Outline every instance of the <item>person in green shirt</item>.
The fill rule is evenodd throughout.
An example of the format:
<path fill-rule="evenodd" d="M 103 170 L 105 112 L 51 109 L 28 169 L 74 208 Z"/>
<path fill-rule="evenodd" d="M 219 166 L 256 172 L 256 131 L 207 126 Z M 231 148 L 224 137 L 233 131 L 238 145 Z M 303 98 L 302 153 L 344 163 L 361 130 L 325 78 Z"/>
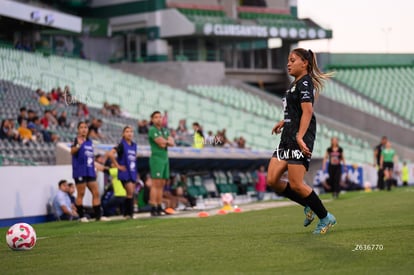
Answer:
<path fill-rule="evenodd" d="M 388 191 L 390 191 L 393 180 L 394 181 L 393 176 L 392 178 L 393 174 L 394 163 L 396 159 L 396 154 L 395 150 L 391 147 L 391 143 L 388 141 L 385 146 L 381 153 L 380 168 L 381 169 L 383 169 L 384 173 L 384 178 L 387 188 Z"/>
<path fill-rule="evenodd" d="M 151 115 L 152 126 L 149 128 L 148 137 L 151 150 L 151 155 L 149 161 L 150 172 L 152 180 L 150 192 L 151 216 L 160 216 L 163 211 L 162 206 L 161 207 L 164 186 L 169 178 L 170 174 L 169 168 L 168 149 L 169 146 L 175 146 L 174 139 L 169 134 L 167 129 L 162 128 L 162 117 L 160 111 L 154 111 Z"/>

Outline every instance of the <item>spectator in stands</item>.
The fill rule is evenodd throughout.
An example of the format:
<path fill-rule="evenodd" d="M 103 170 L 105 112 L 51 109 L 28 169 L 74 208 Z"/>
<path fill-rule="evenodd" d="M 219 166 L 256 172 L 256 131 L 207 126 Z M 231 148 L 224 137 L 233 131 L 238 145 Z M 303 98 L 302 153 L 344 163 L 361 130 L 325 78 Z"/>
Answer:
<path fill-rule="evenodd" d="M 170 175 L 169 170 L 169 164 L 167 147 L 176 145 L 174 141 L 167 130 L 162 127 L 162 117 L 160 111 L 154 111 L 151 115 L 151 121 L 153 124 L 149 130 L 148 137 L 151 149 L 151 156 L 149 162 L 150 170 L 151 172 L 152 184 L 150 192 L 151 216 L 159 216 L 163 211 L 161 204 L 162 204 L 162 198 L 164 186 Z"/>
<path fill-rule="evenodd" d="M 149 127 L 148 122 L 147 120 L 141 120 L 139 121 L 138 122 L 138 134 L 148 134 Z"/>
<path fill-rule="evenodd" d="M 120 143 L 110 151 L 109 156 L 112 162 L 118 169 L 118 176 L 127 192 L 125 200 L 124 211 L 124 217 L 133 219 L 134 207 L 134 202 L 133 197 L 135 189 L 135 185 L 137 181 L 137 168 L 136 164 L 137 158 L 137 144 L 133 140 L 133 129 L 129 126 L 125 126 L 122 133 L 122 138 Z M 118 156 L 115 158 L 115 154 Z"/>
<path fill-rule="evenodd" d="M 105 116 L 111 115 L 110 114 L 109 105 L 106 101 L 105 103 L 104 101 L 103 106 L 101 110 L 101 114 Z"/>
<path fill-rule="evenodd" d="M 202 128 L 198 122 L 194 122 L 192 126 L 194 131 L 193 140 L 193 147 L 198 149 L 202 149 L 204 146 L 204 135 L 202 131 Z"/>
<path fill-rule="evenodd" d="M 22 122 L 22 120 L 26 120 L 27 122 L 28 116 L 26 107 L 21 107 L 20 110 L 20 112 L 17 118 L 17 121 L 20 126 Z"/>
<path fill-rule="evenodd" d="M 59 93 L 60 95 L 59 91 L 61 91 L 61 88 L 59 87 L 56 89 L 52 89 L 51 93 L 50 94 L 51 98 L 53 102 L 59 102 Z"/>
<path fill-rule="evenodd" d="M 391 146 L 391 144 L 388 140 L 387 142 L 384 149 L 382 149 L 381 154 L 380 163 L 380 167 L 384 172 L 384 178 L 387 189 L 389 191 L 391 190 L 391 186 L 395 180 L 393 177 L 394 162 L 396 162 L 397 156 L 395 151 Z M 396 182 L 394 185 L 396 186 Z"/>
<path fill-rule="evenodd" d="M 246 149 L 246 141 L 243 137 L 242 135 L 238 140 L 238 148 L 245 149 Z"/>
<path fill-rule="evenodd" d="M 187 142 L 189 141 L 185 139 L 186 136 L 180 135 L 182 136 L 178 136 L 176 130 L 172 129 L 171 130 L 170 134 L 173 139 L 174 139 L 176 146 L 183 146 L 187 147 L 191 146 L 191 143 Z"/>
<path fill-rule="evenodd" d="M 100 133 L 99 129 L 102 127 L 103 121 L 100 119 L 98 119 L 94 118 L 89 126 L 89 137 L 92 139 L 101 139 L 105 137 Z"/>
<path fill-rule="evenodd" d="M 327 182 L 330 187 L 331 192 L 332 190 L 332 195 L 335 199 L 339 197 L 340 190 L 340 186 L 342 175 L 342 170 L 346 171 L 346 166 L 344 154 L 342 147 L 339 146 L 338 139 L 337 137 L 331 137 L 331 145 L 326 151 L 322 164 L 322 171 L 325 171 L 327 167 L 329 178 L 328 176 Z M 325 166 L 328 162 L 328 167 Z"/>
<path fill-rule="evenodd" d="M 22 120 L 19 129 L 18 127 L 18 131 L 21 141 L 25 144 L 29 142 L 35 142 L 36 140 L 36 136 L 32 134 L 32 132 L 31 130 L 27 128 L 27 122 L 26 120 Z"/>
<path fill-rule="evenodd" d="M 54 116 L 50 110 L 45 110 L 44 112 L 44 116 L 42 117 L 40 121 L 43 126 L 44 129 L 47 129 L 56 127 L 58 125 L 58 121 L 57 120 Z"/>
<path fill-rule="evenodd" d="M 176 130 L 177 134 L 178 136 L 179 134 L 179 136 L 188 134 L 187 126 L 186 125 L 186 121 L 185 119 L 181 119 L 179 122 L 179 124 Z"/>
<path fill-rule="evenodd" d="M 40 123 L 40 119 L 36 116 L 31 120 L 33 121 L 28 122 L 27 128 L 31 130 L 33 136 L 35 136 L 37 141 L 40 142 L 44 141 L 42 129 L 42 127 Z"/>
<path fill-rule="evenodd" d="M 28 123 L 33 122 L 34 122 L 34 118 L 37 117 L 36 112 L 31 109 L 30 108 L 27 112 L 28 114 L 27 119 Z"/>
<path fill-rule="evenodd" d="M 384 148 L 388 140 L 386 136 L 382 136 L 380 144 L 377 145 L 374 150 L 374 167 L 376 167 L 378 172 L 377 187 L 379 190 L 383 190 L 384 188 L 384 172 L 381 168 L 381 166 L 380 164 L 382 151 Z"/>
<path fill-rule="evenodd" d="M 38 141 L 51 142 L 57 142 L 60 138 L 57 134 L 49 131 L 43 128 L 43 126 L 40 121 L 39 117 L 35 116 L 33 122 L 32 122 L 28 124 L 28 128 L 31 129 L 32 133 L 36 136 Z"/>
<path fill-rule="evenodd" d="M 58 125 L 61 127 L 68 128 L 69 126 L 69 124 L 67 122 L 67 116 L 66 111 L 63 111 L 59 117 L 58 120 Z"/>
<path fill-rule="evenodd" d="M 264 165 L 261 165 L 256 173 L 257 173 L 257 181 L 255 185 L 256 192 L 258 201 L 260 201 L 264 199 L 264 197 L 266 190 L 266 174 Z"/>
<path fill-rule="evenodd" d="M 48 98 L 47 97 L 46 93 L 42 91 L 41 90 L 39 94 L 39 98 L 38 100 L 41 106 L 46 107 L 50 105 L 50 102 Z"/>
<path fill-rule="evenodd" d="M 323 81 L 329 78 L 331 74 L 326 74 L 320 71 L 317 65 L 316 56 L 311 50 L 306 50 L 302 48 L 296 48 L 291 51 L 288 58 L 287 71 L 294 79 L 289 88 L 283 100 L 285 117 L 273 127 L 272 133 L 282 133 L 279 146 L 275 151 L 269 163 L 267 179 L 267 184 L 273 188 L 277 194 L 284 196 L 304 206 L 305 218 L 304 225 L 307 226 L 314 220 L 314 212 L 320 220 L 313 234 L 325 234 L 336 222 L 335 217 L 327 211 L 319 197 L 310 186 L 304 184 L 304 178 L 305 174 L 308 170 L 316 135 L 316 120 L 313 111 L 314 98 L 323 87 Z M 280 180 L 282 176 L 288 170 L 289 183 Z"/>
<path fill-rule="evenodd" d="M 214 147 L 215 146 L 220 147 L 224 146 L 224 137 L 221 131 L 219 130 L 217 130 L 215 137 Z"/>
<path fill-rule="evenodd" d="M 72 210 L 71 201 L 68 193 L 69 189 L 68 188 L 68 183 L 64 180 L 62 180 L 58 182 L 59 189 L 53 200 L 53 207 L 55 212 L 57 216 L 60 220 L 74 220 L 78 218 L 79 217 L 77 213 L 76 212 Z"/>
<path fill-rule="evenodd" d="M 2 120 L 0 132 L 0 139 L 6 139 L 11 141 L 14 140 L 16 141 L 19 140 L 19 136 L 18 132 L 14 130 L 13 122 L 11 120 L 5 119 L 3 120 Z"/>
<path fill-rule="evenodd" d="M 208 146 L 213 146 L 215 142 L 215 136 L 214 136 L 212 131 L 208 131 L 207 137 L 205 139 L 205 144 Z"/>
<path fill-rule="evenodd" d="M 80 118 L 88 119 L 89 117 L 89 110 L 86 104 L 79 102 L 77 104 L 77 116 Z"/>
<path fill-rule="evenodd" d="M 82 121 L 78 123 L 77 130 L 77 135 L 71 147 L 73 177 L 75 181 L 77 190 L 76 206 L 81 222 L 87 222 L 88 220 L 84 215 L 83 199 L 85 194 L 86 186 L 92 194 L 92 203 L 96 220 L 108 221 L 107 217 L 101 217 L 101 206 L 98 185 L 96 181 L 96 174 L 93 156 L 94 156 L 92 141 L 88 137 L 88 127 L 86 123 Z"/>
<path fill-rule="evenodd" d="M 161 126 L 164 128 L 168 128 L 168 112 L 166 111 L 164 111 L 164 115 L 162 117 L 162 122 Z"/>

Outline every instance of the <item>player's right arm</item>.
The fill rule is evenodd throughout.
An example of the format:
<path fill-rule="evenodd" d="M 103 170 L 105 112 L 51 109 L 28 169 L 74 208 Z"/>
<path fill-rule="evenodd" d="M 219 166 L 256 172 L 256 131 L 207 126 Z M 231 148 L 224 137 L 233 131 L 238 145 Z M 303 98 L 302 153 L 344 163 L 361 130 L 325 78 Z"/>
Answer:
<path fill-rule="evenodd" d="M 279 121 L 275 126 L 274 126 L 272 130 L 272 134 L 277 134 L 281 133 L 281 131 L 284 126 L 284 120 Z"/>
<path fill-rule="evenodd" d="M 75 155 L 79 150 L 81 146 L 84 141 L 78 138 L 75 138 L 74 142 L 71 147 L 71 151 L 70 151 L 72 155 Z"/>

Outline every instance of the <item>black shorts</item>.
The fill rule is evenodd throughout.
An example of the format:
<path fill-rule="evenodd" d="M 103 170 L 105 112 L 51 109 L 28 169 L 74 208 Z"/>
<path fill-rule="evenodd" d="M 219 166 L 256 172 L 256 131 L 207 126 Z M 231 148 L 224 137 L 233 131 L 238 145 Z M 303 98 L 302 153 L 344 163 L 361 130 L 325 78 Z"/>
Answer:
<path fill-rule="evenodd" d="M 297 144 L 289 144 L 280 142 L 279 146 L 274 152 L 272 157 L 274 157 L 280 159 L 278 160 L 283 160 L 287 161 L 288 164 L 294 164 L 303 165 L 306 169 L 306 171 L 308 171 L 311 158 L 304 155 Z M 307 144 L 307 146 L 312 153 L 313 147 L 313 143 L 311 144 Z"/>
<path fill-rule="evenodd" d="M 74 178 L 75 182 L 75 184 L 79 184 L 92 182 L 96 181 L 96 177 L 95 177 L 83 176 L 85 177 L 80 177 Z"/>
<path fill-rule="evenodd" d="M 126 180 L 120 180 L 122 183 L 124 187 L 126 184 L 131 183 L 135 184 L 136 182 L 134 180 L 130 179 Z"/>
<path fill-rule="evenodd" d="M 394 163 L 392 162 L 384 162 L 383 165 L 383 169 L 386 170 L 393 170 Z"/>

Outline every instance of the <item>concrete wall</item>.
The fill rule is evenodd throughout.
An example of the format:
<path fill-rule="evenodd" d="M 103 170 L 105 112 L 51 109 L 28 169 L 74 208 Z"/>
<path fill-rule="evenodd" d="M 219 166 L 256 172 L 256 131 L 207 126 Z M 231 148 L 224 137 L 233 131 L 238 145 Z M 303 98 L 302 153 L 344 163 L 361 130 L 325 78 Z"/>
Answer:
<path fill-rule="evenodd" d="M 152 80 L 178 88 L 186 89 L 188 85 L 196 84 L 219 85 L 224 78 L 225 74 L 224 64 L 220 62 L 165 62 L 161 63 L 147 63 L 143 64 L 135 63 L 122 63 L 110 65 L 114 68 L 119 69 L 125 72 L 145 77 Z"/>
<path fill-rule="evenodd" d="M 58 189 L 58 184 L 59 180 L 64 179 L 73 183 L 72 174 L 72 169 L 70 165 L 61 165 L 59 166 L 36 166 L 24 167 L 20 166 L 16 167 L 0 167 L 0 181 L 3 185 L 0 194 L 0 220 L 19 217 L 42 216 L 47 214 L 47 204 L 54 196 Z M 91 193 L 87 190 L 85 197 L 84 204 L 91 207 Z M 98 181 L 100 184 L 101 195 L 103 192 L 103 174 L 98 172 Z"/>

